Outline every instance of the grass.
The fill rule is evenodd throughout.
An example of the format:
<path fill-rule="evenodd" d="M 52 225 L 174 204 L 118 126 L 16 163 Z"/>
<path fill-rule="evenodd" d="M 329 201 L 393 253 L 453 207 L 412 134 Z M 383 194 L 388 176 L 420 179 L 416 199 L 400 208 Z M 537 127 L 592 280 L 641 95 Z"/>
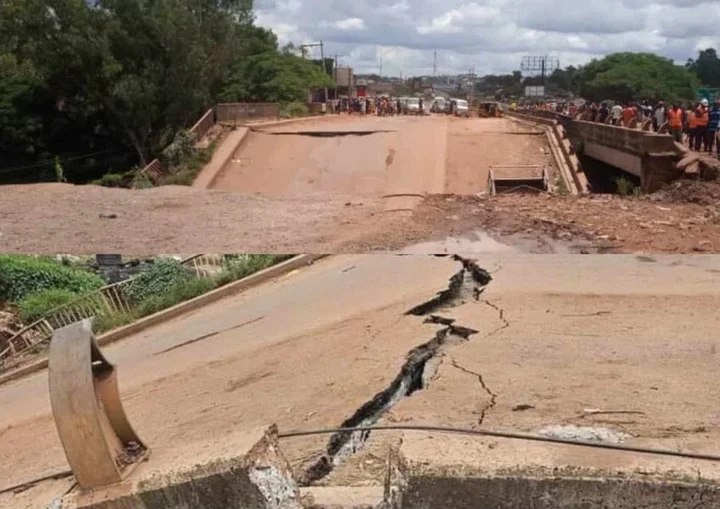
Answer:
<path fill-rule="evenodd" d="M 631 181 L 623 177 L 621 177 L 615 180 L 616 186 L 617 194 L 624 197 L 639 197 L 642 193 L 641 188 L 632 183 Z"/>
<path fill-rule="evenodd" d="M 561 175 L 558 174 L 555 181 L 556 193 L 557 194 L 561 196 L 567 196 L 569 195 L 569 191 L 564 180 Z"/>
<path fill-rule="evenodd" d="M 23 322 L 28 324 L 40 319 L 50 311 L 54 309 L 70 302 L 78 298 L 78 294 L 74 292 L 61 288 L 52 288 L 33 293 L 28 295 L 16 304 L 20 312 L 20 317 Z"/>
<path fill-rule="evenodd" d="M 159 312 L 251 275 L 264 269 L 278 264 L 292 257 L 294 255 L 239 255 L 234 257 L 228 257 L 225 269 L 220 274 L 211 277 L 195 278 L 180 282 L 162 293 L 151 295 L 140 302 L 129 312 L 119 312 L 105 314 L 96 318 L 94 327 L 95 333 L 102 333 L 131 323 L 139 319 Z"/>
<path fill-rule="evenodd" d="M 162 178 L 159 185 L 172 185 L 191 186 L 199 173 L 211 160 L 214 153 L 221 140 L 218 138 L 211 143 L 207 148 L 195 148 L 190 155 L 184 158 L 176 168 L 173 168 L 172 173 Z"/>

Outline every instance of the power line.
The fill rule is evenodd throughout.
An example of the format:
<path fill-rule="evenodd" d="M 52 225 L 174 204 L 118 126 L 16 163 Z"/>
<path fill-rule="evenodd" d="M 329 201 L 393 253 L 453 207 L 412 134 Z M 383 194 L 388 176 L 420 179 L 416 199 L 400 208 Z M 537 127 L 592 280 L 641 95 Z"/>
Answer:
<path fill-rule="evenodd" d="M 361 427 L 350 427 L 309 430 L 305 431 L 295 430 L 284 433 L 278 433 L 280 439 L 325 434 L 347 433 L 361 431 L 431 431 L 443 433 L 460 434 L 483 436 L 550 443 L 621 451 L 686 458 L 710 461 L 720 462 L 720 455 L 684 452 L 673 450 L 641 447 L 586 441 L 556 438 L 520 433 L 478 430 L 465 428 L 417 425 L 385 425 L 381 426 Z"/>
<path fill-rule="evenodd" d="M 45 162 L 24 166 L 0 169 L 0 174 L 12 173 L 12 172 L 52 165 L 57 161 L 55 159 L 49 160 L 49 159 Z M 64 163 L 87 158 L 91 156 L 123 151 L 123 149 L 111 149 L 103 151 L 99 151 L 64 159 L 60 159 L 60 163 Z"/>

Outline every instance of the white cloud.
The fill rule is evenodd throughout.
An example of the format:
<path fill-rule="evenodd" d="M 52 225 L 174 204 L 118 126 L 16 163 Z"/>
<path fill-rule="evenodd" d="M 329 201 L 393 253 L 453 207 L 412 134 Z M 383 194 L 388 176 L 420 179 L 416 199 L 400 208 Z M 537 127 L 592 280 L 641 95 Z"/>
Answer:
<path fill-rule="evenodd" d="M 720 35 L 714 28 L 720 25 L 720 3 L 714 0 L 539 0 L 332 0 L 255 0 L 258 24 L 271 28 L 278 33 L 281 42 L 292 41 L 296 43 L 323 40 L 328 52 L 346 55 L 342 64 L 354 66 L 359 72 L 377 71 L 382 57 L 385 72 L 393 74 L 421 74 L 432 72 L 433 52 L 437 49 L 440 73 L 458 73 L 475 66 L 477 73 L 510 72 L 519 68 L 522 56 L 530 54 L 548 54 L 559 57 L 562 65 L 580 65 L 591 58 L 618 51 L 651 51 L 681 62 L 697 56 L 697 50 L 710 46 L 719 47 Z"/>
<path fill-rule="evenodd" d="M 482 6 L 473 2 L 448 11 L 441 15 L 434 18 L 428 24 L 420 24 L 417 28 L 418 33 L 423 34 L 429 34 L 433 33 L 444 34 L 449 34 L 462 32 L 468 27 L 475 27 L 488 24 L 498 19 L 499 14 L 498 10 L 490 7 Z"/>
<path fill-rule="evenodd" d="M 363 19 L 355 17 L 335 21 L 332 25 L 337 29 L 342 31 L 365 30 L 365 23 Z"/>

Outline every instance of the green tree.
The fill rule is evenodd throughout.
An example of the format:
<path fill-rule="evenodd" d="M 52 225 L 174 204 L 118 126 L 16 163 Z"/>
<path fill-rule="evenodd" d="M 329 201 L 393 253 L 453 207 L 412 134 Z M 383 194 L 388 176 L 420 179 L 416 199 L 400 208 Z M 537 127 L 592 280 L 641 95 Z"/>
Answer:
<path fill-rule="evenodd" d="M 701 83 L 708 87 L 720 87 L 720 59 L 717 54 L 716 50 L 711 48 L 700 51 L 697 60 L 689 59 L 686 65 L 686 68 L 697 75 Z"/>
<path fill-rule="evenodd" d="M 573 66 L 569 66 L 564 69 L 556 69 L 547 79 L 548 84 L 553 85 L 562 91 L 576 93 L 578 89 L 578 85 L 579 69 Z"/>
<path fill-rule="evenodd" d="M 307 99 L 307 93 L 310 88 L 333 87 L 333 79 L 313 62 L 294 55 L 273 50 L 238 59 L 233 64 L 218 99 L 224 102 L 240 101 L 245 102 L 261 101 L 287 103 L 300 101 L 304 103 Z"/>
<path fill-rule="evenodd" d="M 611 99 L 619 101 L 654 100 L 663 99 L 667 101 L 690 100 L 694 97 L 694 90 L 698 84 L 698 78 L 682 66 L 676 66 L 672 60 L 647 53 L 616 53 L 601 59 L 594 59 L 580 70 L 578 78 L 579 91 L 582 96 L 593 101 Z"/>

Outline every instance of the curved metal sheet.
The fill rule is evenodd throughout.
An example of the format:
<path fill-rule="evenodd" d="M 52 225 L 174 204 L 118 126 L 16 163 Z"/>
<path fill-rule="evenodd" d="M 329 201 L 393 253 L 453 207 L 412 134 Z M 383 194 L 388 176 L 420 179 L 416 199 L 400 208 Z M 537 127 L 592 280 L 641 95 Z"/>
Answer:
<path fill-rule="evenodd" d="M 111 484 L 121 481 L 128 468 L 148 451 L 131 427 L 123 409 L 119 394 L 116 369 L 103 356 L 95 341 L 89 319 L 55 331 L 50 347 L 49 362 L 49 383 L 51 404 L 57 429 L 69 463 L 80 486 L 87 487 Z"/>

